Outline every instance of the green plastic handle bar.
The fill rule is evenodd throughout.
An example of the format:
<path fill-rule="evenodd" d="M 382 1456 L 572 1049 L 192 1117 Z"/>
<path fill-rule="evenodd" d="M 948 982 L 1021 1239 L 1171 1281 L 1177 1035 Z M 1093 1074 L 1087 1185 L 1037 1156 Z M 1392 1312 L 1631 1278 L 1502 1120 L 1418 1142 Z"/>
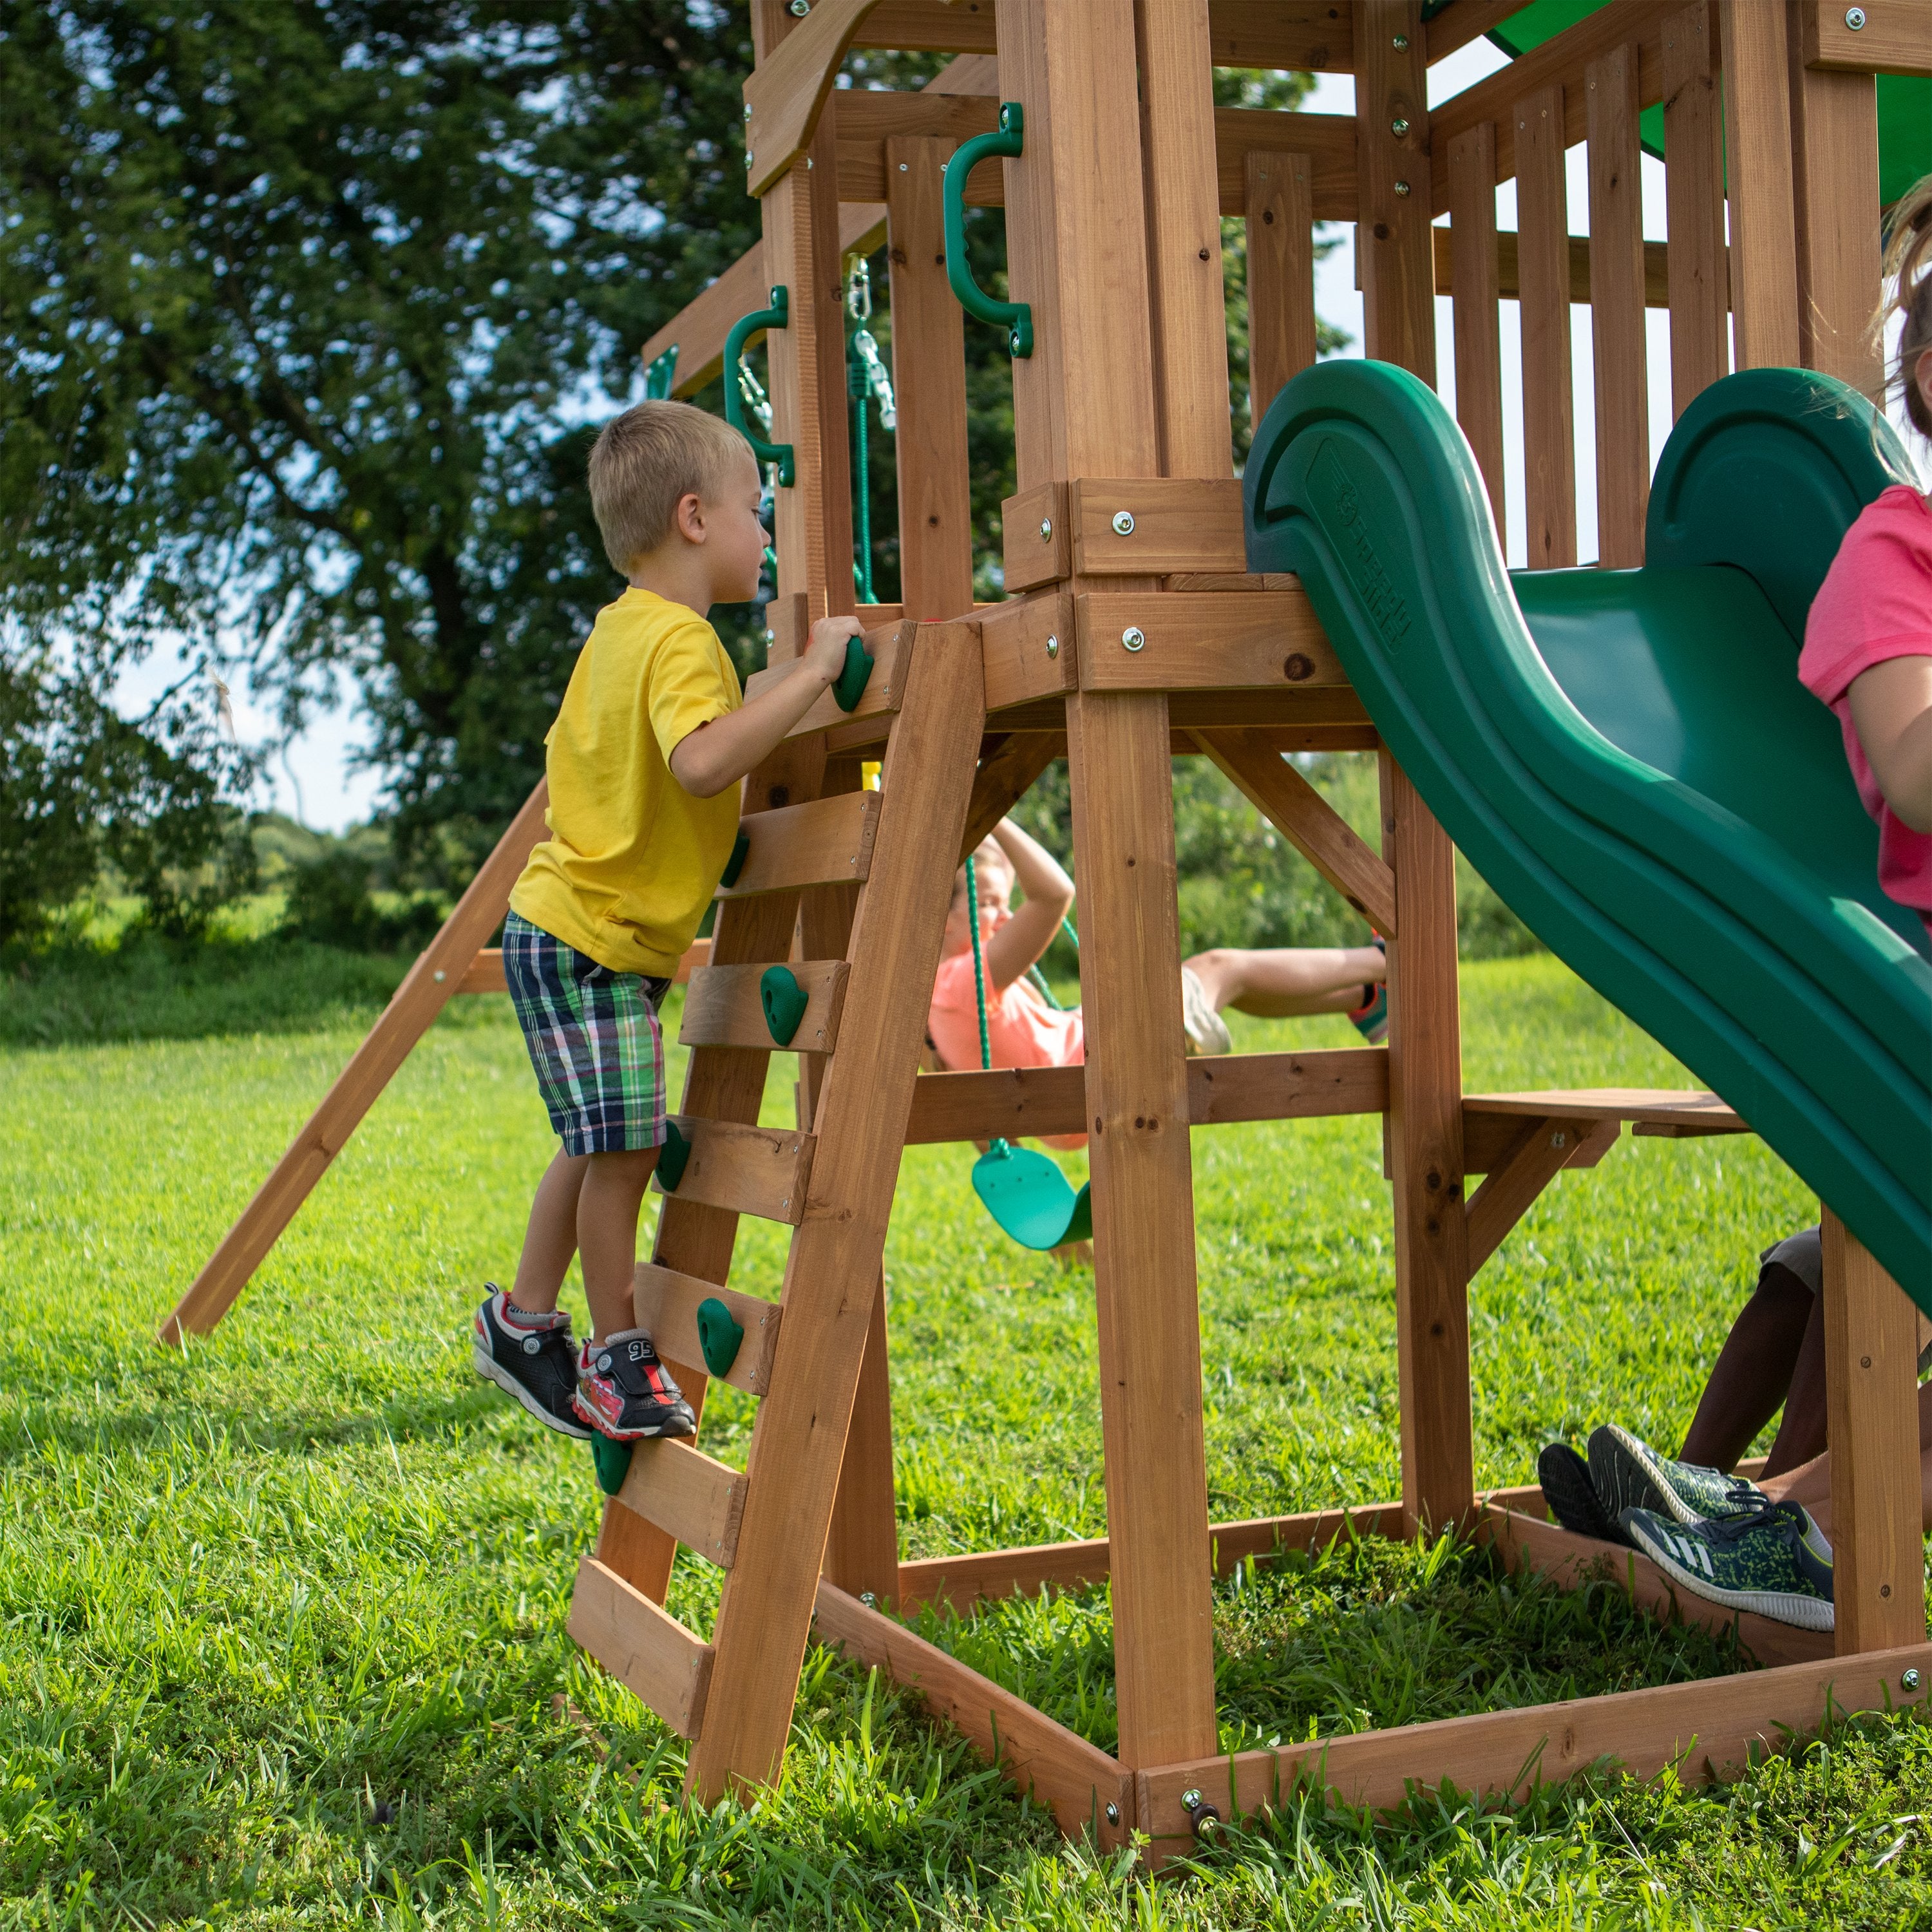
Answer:
<path fill-rule="evenodd" d="M 726 421 L 747 439 L 759 463 L 777 464 L 779 486 L 790 488 L 795 483 L 794 450 L 791 444 L 776 445 L 763 440 L 746 418 L 738 377 L 742 354 L 746 340 L 754 332 L 788 327 L 788 290 L 784 285 L 771 288 L 770 308 L 742 316 L 728 332 L 722 358 Z"/>
<path fill-rule="evenodd" d="M 1000 301 L 988 295 L 973 280 L 967 256 L 964 227 L 965 188 L 970 171 L 981 160 L 992 157 L 1018 158 L 1023 148 L 1024 114 L 1022 104 L 1012 101 L 1000 105 L 998 129 L 963 142 L 945 166 L 943 198 L 946 263 L 949 286 L 967 314 L 1007 332 L 1010 352 L 1016 359 L 1030 357 L 1034 340 L 1029 304 Z"/>

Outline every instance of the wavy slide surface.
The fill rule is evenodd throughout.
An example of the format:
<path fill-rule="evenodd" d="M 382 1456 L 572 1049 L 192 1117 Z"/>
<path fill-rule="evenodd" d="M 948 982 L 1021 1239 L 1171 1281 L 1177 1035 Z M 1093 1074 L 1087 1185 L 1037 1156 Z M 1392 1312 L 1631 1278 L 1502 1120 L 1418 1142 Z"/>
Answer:
<path fill-rule="evenodd" d="M 1454 841 L 1543 942 L 1713 1088 L 1841 1217 L 1922 1308 L 1932 1313 L 1932 968 L 1924 926 L 1876 888 L 1876 829 L 1858 803 L 1834 717 L 1798 684 L 1795 669 L 1806 613 L 1847 526 L 1906 466 L 1897 438 L 1856 392 L 1808 371 L 1744 371 L 1711 387 L 1684 412 L 1660 458 L 1649 505 L 1643 568 L 1510 573 L 1504 568 L 1481 477 L 1460 431 L 1428 386 L 1390 365 L 1351 361 L 1316 366 L 1280 392 L 1255 440 L 1244 482 L 1250 568 L 1298 572 L 1377 728 Z"/>

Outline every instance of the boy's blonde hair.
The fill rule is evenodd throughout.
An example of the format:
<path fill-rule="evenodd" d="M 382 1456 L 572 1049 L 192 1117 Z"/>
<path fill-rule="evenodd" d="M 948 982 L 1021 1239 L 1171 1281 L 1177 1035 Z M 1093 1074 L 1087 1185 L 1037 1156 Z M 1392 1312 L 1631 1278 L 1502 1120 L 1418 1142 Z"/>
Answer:
<path fill-rule="evenodd" d="M 1882 352 L 1884 332 L 1894 311 L 1904 316 L 1904 325 L 1897 362 L 1883 386 L 1886 396 L 1895 390 L 1903 394 L 1909 419 L 1922 435 L 1932 439 L 1932 416 L 1918 389 L 1913 374 L 1918 356 L 1932 347 L 1932 174 L 1922 178 L 1900 197 L 1889 213 L 1884 267 L 1886 292 L 1872 324 L 1874 341 Z"/>
<path fill-rule="evenodd" d="M 728 424 L 688 404 L 652 399 L 637 404 L 605 424 L 591 450 L 587 470 L 593 511 L 609 560 L 616 571 L 628 575 L 638 558 L 656 548 L 670 532 L 677 502 L 687 494 L 713 500 L 737 460 L 751 453 L 746 440 Z"/>

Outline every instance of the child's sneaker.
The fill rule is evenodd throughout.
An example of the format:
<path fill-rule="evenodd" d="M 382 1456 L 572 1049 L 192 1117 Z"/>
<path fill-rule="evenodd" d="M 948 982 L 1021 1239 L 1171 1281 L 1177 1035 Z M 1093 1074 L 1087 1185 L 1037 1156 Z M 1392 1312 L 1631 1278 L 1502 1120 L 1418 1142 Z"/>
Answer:
<path fill-rule="evenodd" d="M 1591 1479 L 1606 1513 L 1620 1520 L 1624 1511 L 1634 1508 L 1665 1516 L 1687 1526 L 1745 1510 L 1764 1498 L 1756 1485 L 1713 1468 L 1683 1462 L 1664 1457 L 1618 1425 L 1605 1424 L 1593 1432 L 1588 1447 Z"/>
<path fill-rule="evenodd" d="M 1365 984 L 1364 990 L 1367 997 L 1363 1004 L 1349 1012 L 1348 1018 L 1370 1044 L 1384 1043 L 1389 1031 L 1389 1007 L 1386 980 Z M 1372 935 L 1371 943 L 1386 955 L 1386 944 L 1379 935 Z"/>
<path fill-rule="evenodd" d="M 546 1426 L 578 1439 L 589 1439 L 591 1432 L 578 1418 L 574 1400 L 577 1384 L 576 1352 L 572 1346 L 568 1316 L 560 1312 L 533 1316 L 512 1307 L 506 1295 L 493 1282 L 474 1318 L 472 1361 L 478 1372 L 496 1384 Z"/>
<path fill-rule="evenodd" d="M 1184 1034 L 1190 1052 L 1198 1055 L 1224 1055 L 1232 1053 L 1234 1044 L 1227 1026 L 1216 1009 L 1198 974 L 1185 964 L 1180 970 Z"/>
<path fill-rule="evenodd" d="M 1760 1492 L 1736 1514 L 1686 1525 L 1642 1509 L 1626 1510 L 1621 1521 L 1636 1544 L 1687 1592 L 1732 1610 L 1752 1612 L 1800 1628 L 1822 1631 L 1834 1628 L 1832 1548 L 1803 1507 L 1791 1502 L 1773 1502 Z"/>
<path fill-rule="evenodd" d="M 1540 1452 L 1538 1462 L 1538 1483 L 1558 1526 L 1574 1533 L 1612 1543 L 1628 1544 L 1629 1538 L 1604 1508 L 1583 1458 L 1567 1443 L 1552 1442 Z"/>
<path fill-rule="evenodd" d="M 695 1417 L 656 1354 L 650 1334 L 640 1327 L 612 1334 L 600 1346 L 585 1342 L 577 1361 L 576 1412 L 581 1420 L 614 1441 L 626 1442 L 661 1436 L 688 1437 L 696 1435 Z"/>

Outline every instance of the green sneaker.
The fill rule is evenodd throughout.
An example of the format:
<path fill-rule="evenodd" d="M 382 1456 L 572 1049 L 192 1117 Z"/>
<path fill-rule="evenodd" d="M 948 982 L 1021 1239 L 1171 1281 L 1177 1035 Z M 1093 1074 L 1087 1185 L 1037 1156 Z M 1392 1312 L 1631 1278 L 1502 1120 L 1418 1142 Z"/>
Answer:
<path fill-rule="evenodd" d="M 1714 1468 L 1676 1461 L 1663 1456 L 1620 1426 L 1606 1424 L 1593 1432 L 1588 1445 L 1589 1474 L 1606 1513 L 1617 1520 L 1628 1509 L 1641 1509 L 1688 1526 L 1735 1513 L 1764 1498 L 1755 1484 Z"/>
<path fill-rule="evenodd" d="M 1620 1521 L 1637 1546 L 1688 1593 L 1733 1610 L 1753 1612 L 1798 1628 L 1826 1632 L 1834 1628 L 1832 1553 L 1829 1545 L 1802 1506 L 1788 1502 L 1774 1503 L 1760 1495 L 1736 1514 L 1685 1526 L 1640 1508 L 1626 1509 Z"/>

